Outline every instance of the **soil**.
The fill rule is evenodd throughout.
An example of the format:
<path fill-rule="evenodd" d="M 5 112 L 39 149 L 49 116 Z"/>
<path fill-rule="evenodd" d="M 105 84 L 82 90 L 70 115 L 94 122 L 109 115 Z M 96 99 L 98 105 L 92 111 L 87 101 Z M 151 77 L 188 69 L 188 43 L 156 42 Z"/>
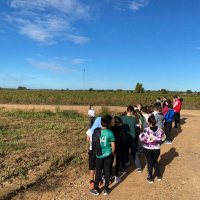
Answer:
<path fill-rule="evenodd" d="M 181 113 L 181 122 L 178 129 L 173 129 L 171 134 L 172 140 L 172 145 L 163 144 L 161 148 L 161 154 L 159 159 L 160 169 L 163 176 L 162 181 L 158 182 L 154 172 L 154 183 L 150 184 L 146 181 L 147 175 L 147 168 L 145 158 L 143 153 L 140 153 L 139 156 L 143 170 L 142 174 L 137 172 L 133 159 L 130 160 L 131 164 L 127 169 L 127 174 L 124 175 L 120 174 L 122 180 L 119 184 L 115 185 L 112 179 L 112 183 L 110 186 L 111 192 L 109 196 L 105 197 L 103 193 L 104 183 L 100 188 L 100 196 L 94 196 L 90 194 L 89 177 L 89 173 L 84 173 L 81 169 L 81 167 L 76 168 L 70 167 L 63 168 L 60 173 L 55 173 L 55 175 L 47 176 L 46 180 L 38 184 L 34 185 L 28 189 L 20 192 L 14 197 L 11 199 L 34 200 L 64 200 L 95 199 L 128 199 L 163 199 L 167 200 L 184 199 L 188 199 L 193 200 L 200 199 L 200 146 L 199 144 L 200 136 L 199 132 L 200 128 L 200 111 L 182 110 Z M 0 106 L 10 110 L 15 109 L 21 109 L 30 110 L 34 109 L 37 111 L 47 109 L 55 111 L 56 106 L 18 105 L 0 105 Z M 60 110 L 77 110 L 82 113 L 87 114 L 88 107 L 84 106 L 60 106 Z M 121 112 L 125 111 L 125 107 L 108 107 L 112 111 L 116 111 Z M 97 112 L 102 108 L 94 106 Z"/>

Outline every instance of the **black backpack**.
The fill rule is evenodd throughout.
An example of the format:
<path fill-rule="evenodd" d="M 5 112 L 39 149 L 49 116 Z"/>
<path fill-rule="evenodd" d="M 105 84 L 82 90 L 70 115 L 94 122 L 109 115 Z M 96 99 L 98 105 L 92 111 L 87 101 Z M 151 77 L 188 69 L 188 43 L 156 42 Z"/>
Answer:
<path fill-rule="evenodd" d="M 101 132 L 101 128 L 97 128 L 95 129 L 94 130 L 94 131 L 92 135 L 92 155 L 93 159 L 97 156 L 95 155 L 100 156 L 102 155 L 102 151 L 100 141 Z"/>

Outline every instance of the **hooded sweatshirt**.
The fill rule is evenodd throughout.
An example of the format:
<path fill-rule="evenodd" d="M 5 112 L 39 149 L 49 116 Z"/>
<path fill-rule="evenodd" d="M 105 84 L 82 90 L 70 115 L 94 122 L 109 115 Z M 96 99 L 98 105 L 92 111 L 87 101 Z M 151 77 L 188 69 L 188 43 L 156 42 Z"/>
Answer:
<path fill-rule="evenodd" d="M 155 119 L 157 123 L 156 122 L 156 126 L 158 126 L 161 130 L 163 127 L 164 122 L 165 124 L 165 118 L 163 114 L 162 113 L 158 113 L 155 115 Z"/>
<path fill-rule="evenodd" d="M 101 125 L 101 117 L 98 117 L 95 121 L 92 127 L 89 129 L 88 130 L 86 133 L 90 138 L 90 150 L 92 150 L 92 135 L 94 131 L 94 129 L 103 127 Z"/>

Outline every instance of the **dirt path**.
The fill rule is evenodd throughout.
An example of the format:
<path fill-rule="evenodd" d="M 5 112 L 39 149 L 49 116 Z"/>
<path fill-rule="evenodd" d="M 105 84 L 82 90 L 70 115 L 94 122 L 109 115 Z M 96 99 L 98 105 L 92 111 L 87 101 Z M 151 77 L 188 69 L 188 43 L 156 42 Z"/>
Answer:
<path fill-rule="evenodd" d="M 11 104 L 0 104 L 0 107 L 4 107 L 6 109 L 11 111 L 12 110 L 17 110 L 17 109 L 30 111 L 34 109 L 36 111 L 50 110 L 53 112 L 55 112 L 58 105 L 29 105 Z M 65 106 L 61 105 L 60 107 L 59 105 L 60 110 L 75 110 L 79 112 L 80 113 L 87 115 L 88 110 L 89 106 Z M 200 111 L 196 110 L 182 110 L 182 115 L 193 116 L 200 116 Z M 126 107 L 111 106 L 107 106 L 110 110 L 111 111 L 122 112 L 126 111 Z M 99 112 L 100 111 L 102 107 L 100 106 L 96 106 L 94 107 L 97 112 Z"/>
<path fill-rule="evenodd" d="M 155 177 L 153 184 L 149 184 L 146 180 L 147 176 L 147 168 L 144 155 L 142 153 L 139 155 L 143 169 L 144 169 L 142 173 L 138 173 L 132 159 L 131 164 L 127 169 L 128 173 L 125 175 L 120 174 L 122 182 L 116 186 L 113 182 L 110 186 L 111 190 L 110 196 L 104 197 L 103 193 L 103 184 L 101 187 L 101 193 L 98 197 L 90 195 L 89 178 L 88 174 L 82 174 L 80 169 L 64 168 L 62 172 L 47 180 L 39 185 L 35 185 L 23 193 L 21 193 L 12 199 L 35 200 L 64 200 L 95 199 L 106 199 L 110 200 L 117 199 L 123 200 L 140 199 L 147 199 L 158 200 L 156 199 L 169 200 L 184 199 L 193 200 L 200 199 L 200 144 L 199 146 L 200 136 L 199 132 L 200 128 L 200 111 L 183 110 L 181 113 L 181 124 L 177 130 L 173 129 L 172 134 L 173 141 L 172 145 L 163 144 L 161 148 L 161 155 L 159 159 L 160 167 L 164 179 L 160 182 L 158 182 Z M 49 109 L 55 112 L 55 106 L 40 106 L 8 105 L 0 105 L 0 107 L 4 107 L 7 109 L 22 109 L 29 110 L 34 109 L 38 110 Z M 87 113 L 88 106 L 60 106 L 60 109 L 78 110 L 83 113 Z M 126 109 L 122 107 L 109 107 L 111 111 L 123 111 Z M 100 110 L 100 107 L 95 107 L 96 111 Z"/>

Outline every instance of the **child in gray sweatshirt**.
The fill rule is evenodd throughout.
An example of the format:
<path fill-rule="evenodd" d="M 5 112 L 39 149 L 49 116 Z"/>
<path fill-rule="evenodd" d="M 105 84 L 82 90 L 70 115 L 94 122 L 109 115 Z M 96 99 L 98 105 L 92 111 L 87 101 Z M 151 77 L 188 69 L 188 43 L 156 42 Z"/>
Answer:
<path fill-rule="evenodd" d="M 157 113 L 156 115 L 155 113 L 155 119 L 157 123 L 156 122 L 156 126 L 157 126 L 162 129 L 163 129 L 163 124 L 165 123 L 165 119 L 163 114 L 162 113 L 162 108 L 161 107 L 157 107 L 157 111 L 156 109 Z"/>

